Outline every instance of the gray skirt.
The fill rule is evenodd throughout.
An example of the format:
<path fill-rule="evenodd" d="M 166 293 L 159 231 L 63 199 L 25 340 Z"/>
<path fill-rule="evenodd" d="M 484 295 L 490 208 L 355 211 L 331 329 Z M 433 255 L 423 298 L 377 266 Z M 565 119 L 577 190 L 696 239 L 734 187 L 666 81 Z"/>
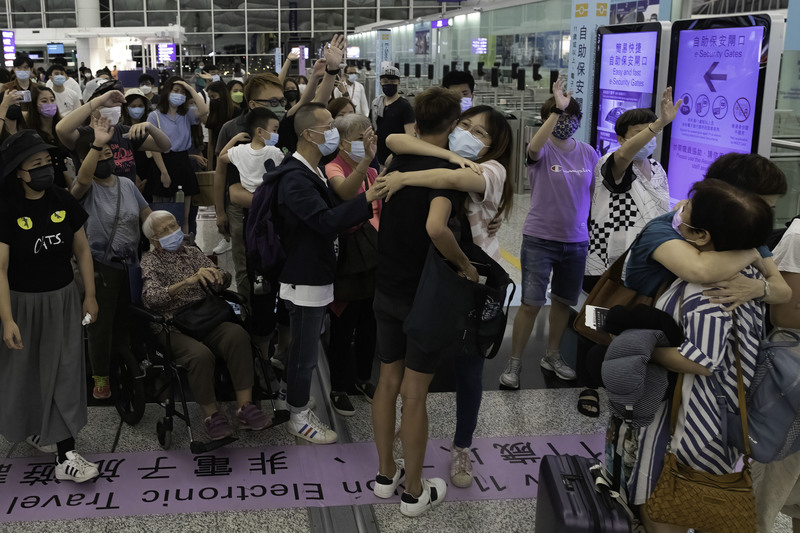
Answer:
<path fill-rule="evenodd" d="M 20 330 L 23 346 L 23 350 L 11 350 L 0 340 L 0 432 L 9 442 L 18 442 L 33 434 L 40 434 L 42 444 L 53 444 L 76 435 L 87 422 L 87 403 L 81 320 L 81 303 L 76 285 L 72 283 L 62 289 L 39 293 L 10 292 L 12 316 Z"/>

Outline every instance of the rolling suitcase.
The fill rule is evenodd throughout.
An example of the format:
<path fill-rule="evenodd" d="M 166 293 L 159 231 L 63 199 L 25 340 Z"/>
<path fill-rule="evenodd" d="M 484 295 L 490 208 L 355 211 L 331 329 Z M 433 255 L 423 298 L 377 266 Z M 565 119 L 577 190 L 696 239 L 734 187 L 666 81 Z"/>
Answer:
<path fill-rule="evenodd" d="M 596 484 L 596 478 L 601 475 L 589 469 L 599 462 L 585 457 L 566 455 L 549 455 L 543 457 L 540 467 L 537 496 L 535 528 L 536 533 L 591 533 L 631 533 L 631 527 L 628 513 L 621 503 L 613 497 L 608 486 L 603 484 Z"/>

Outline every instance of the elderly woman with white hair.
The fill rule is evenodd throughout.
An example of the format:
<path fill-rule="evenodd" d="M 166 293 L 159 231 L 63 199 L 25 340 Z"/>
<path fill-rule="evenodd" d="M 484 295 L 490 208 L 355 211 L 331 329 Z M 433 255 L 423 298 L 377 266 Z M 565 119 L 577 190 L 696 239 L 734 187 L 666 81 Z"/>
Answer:
<path fill-rule="evenodd" d="M 224 360 L 230 372 L 238 407 L 236 417 L 239 429 L 260 430 L 270 425 L 271 421 L 252 401 L 252 388 L 254 383 L 252 350 L 248 333 L 238 323 L 224 322 L 209 331 L 199 340 L 170 328 L 170 344 L 173 359 L 187 369 L 189 384 L 195 399 L 204 411 L 206 433 L 212 441 L 230 437 L 235 432 L 228 420 L 218 409 L 214 388 L 215 365 L 217 356 Z M 141 261 L 143 284 L 142 300 L 146 307 L 169 318 L 183 306 L 206 298 L 206 287 L 212 291 L 222 290 L 230 284 L 232 276 L 214 265 L 197 247 L 183 244 L 183 233 L 174 216 L 166 211 L 153 211 L 143 224 L 143 232 L 151 243 L 151 250 L 144 254 Z M 160 341 L 166 342 L 166 331 L 160 330 L 156 333 Z"/>
<path fill-rule="evenodd" d="M 352 295 L 343 302 L 341 294 L 335 294 L 336 300 L 329 305 L 331 324 L 329 358 L 332 405 L 337 412 L 345 416 L 353 415 L 355 411 L 347 393 L 362 392 L 371 403 L 375 388 L 370 381 L 376 344 L 376 326 L 372 303 L 372 295 L 374 291 L 374 270 L 363 274 L 362 295 Z M 373 185 L 377 177 L 377 170 L 369 166 L 375 156 L 377 148 L 377 138 L 368 119 L 362 115 L 352 113 L 336 117 L 334 124 L 340 135 L 339 150 L 336 158 L 325 166 L 325 173 L 334 192 L 344 200 L 349 200 Z M 374 216 L 370 220 L 352 228 L 339 241 L 343 253 L 348 245 L 354 246 L 349 236 L 360 229 L 363 224 L 370 224 L 378 230 L 382 200 L 373 201 Z M 355 350 L 351 352 L 351 344 L 355 340 Z"/>

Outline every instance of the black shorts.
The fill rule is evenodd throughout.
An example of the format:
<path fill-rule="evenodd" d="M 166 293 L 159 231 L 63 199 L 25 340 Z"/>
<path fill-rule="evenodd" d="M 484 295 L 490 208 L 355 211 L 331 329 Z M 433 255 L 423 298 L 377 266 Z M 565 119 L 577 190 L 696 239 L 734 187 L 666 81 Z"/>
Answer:
<path fill-rule="evenodd" d="M 410 312 L 413 302 L 389 296 L 376 290 L 373 302 L 373 306 L 377 328 L 377 350 L 379 360 L 384 363 L 392 363 L 404 358 L 406 367 L 418 372 L 428 374 L 434 374 L 439 367 L 443 354 L 439 352 L 425 352 L 408 339 L 403 330 L 403 323 Z"/>

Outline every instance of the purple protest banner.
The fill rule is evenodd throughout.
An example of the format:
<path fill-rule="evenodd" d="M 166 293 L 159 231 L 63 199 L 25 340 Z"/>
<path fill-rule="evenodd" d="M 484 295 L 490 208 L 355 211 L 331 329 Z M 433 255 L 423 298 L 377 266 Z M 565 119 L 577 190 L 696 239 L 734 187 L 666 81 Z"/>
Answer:
<path fill-rule="evenodd" d="M 100 455 L 87 457 L 99 464 L 100 478 L 81 484 L 55 480 L 53 460 L 48 456 L 0 460 L 0 522 L 67 519 L 200 512 L 387 503 L 372 494 L 378 456 L 373 442 L 325 446 L 276 446 L 260 448 L 224 448 L 205 455 L 192 455 L 188 450 Z M 472 449 L 475 481 L 470 488 L 448 490 L 447 501 L 534 498 L 541 457 L 550 454 L 573 454 L 602 459 L 603 435 L 531 436 L 475 439 Z M 450 459 L 449 440 L 429 441 L 423 476 L 447 478 Z"/>

